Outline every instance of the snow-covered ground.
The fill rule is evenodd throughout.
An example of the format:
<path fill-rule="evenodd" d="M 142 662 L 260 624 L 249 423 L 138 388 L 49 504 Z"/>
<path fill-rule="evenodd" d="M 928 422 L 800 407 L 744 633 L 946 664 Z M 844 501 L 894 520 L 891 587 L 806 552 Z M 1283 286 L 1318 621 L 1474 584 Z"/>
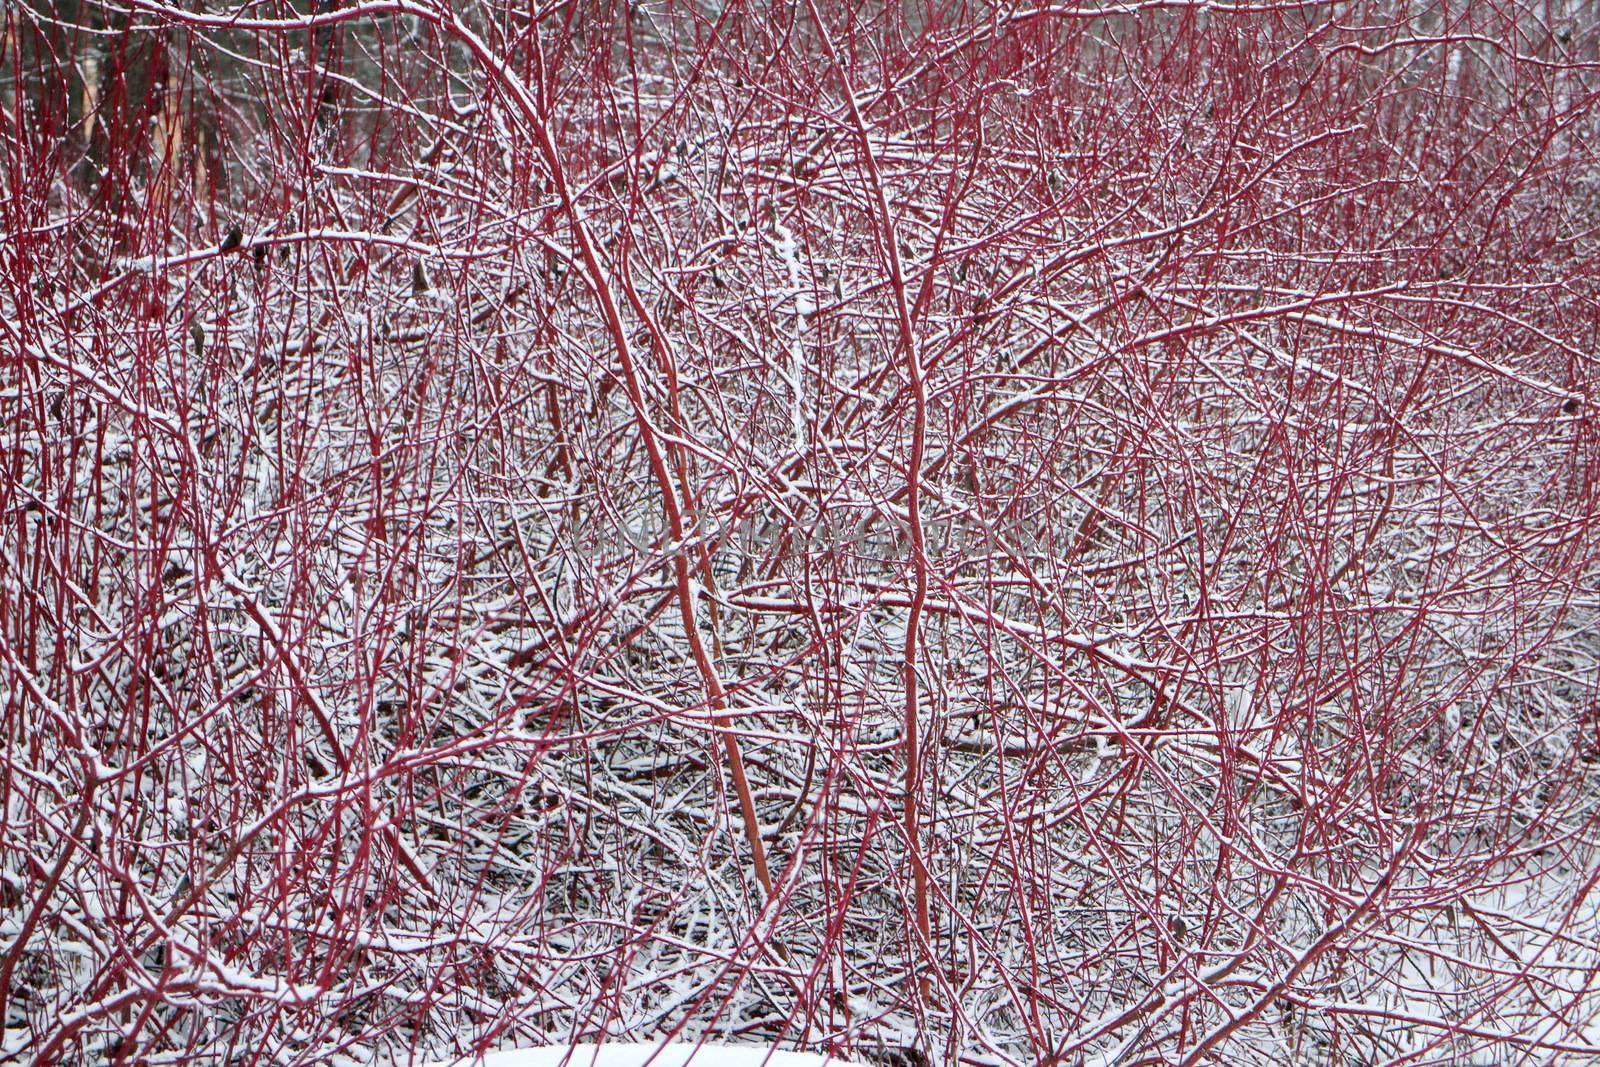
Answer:
<path fill-rule="evenodd" d="M 435 1067 L 691 1067 L 785 1067 L 853 1067 L 848 1061 L 816 1053 L 777 1050 L 767 1046 L 738 1046 L 676 1042 L 663 1044 L 633 1043 L 556 1045 L 489 1053 L 442 1062 Z"/>

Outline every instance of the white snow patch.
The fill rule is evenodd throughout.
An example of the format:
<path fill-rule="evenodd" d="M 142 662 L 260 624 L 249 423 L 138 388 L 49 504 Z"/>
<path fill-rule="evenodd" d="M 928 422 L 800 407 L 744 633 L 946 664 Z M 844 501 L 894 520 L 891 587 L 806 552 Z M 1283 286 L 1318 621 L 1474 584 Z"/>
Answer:
<path fill-rule="evenodd" d="M 663 1045 L 651 1043 L 621 1043 L 558 1045 L 489 1053 L 441 1062 L 437 1067 L 604 1067 L 771 1067 L 853 1067 L 848 1061 L 823 1054 L 776 1050 L 766 1046 L 736 1046 L 674 1042 Z"/>

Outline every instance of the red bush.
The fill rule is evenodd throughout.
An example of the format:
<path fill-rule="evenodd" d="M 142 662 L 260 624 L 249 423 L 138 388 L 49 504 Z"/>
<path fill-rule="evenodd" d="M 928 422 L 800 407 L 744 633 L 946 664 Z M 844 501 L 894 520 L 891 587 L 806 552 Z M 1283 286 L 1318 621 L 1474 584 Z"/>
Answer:
<path fill-rule="evenodd" d="M 0 1014 L 11 1059 L 41 1063 L 347 1063 L 441 1055 L 518 1042 L 691 1033 L 839 1051 L 885 1064 L 1581 1063 L 1596 1055 L 1597 430 L 1600 31 L 1578 5 L 938 5 L 344 2 L 226 7 L 87 1 L 5 11 L 0 533 Z"/>

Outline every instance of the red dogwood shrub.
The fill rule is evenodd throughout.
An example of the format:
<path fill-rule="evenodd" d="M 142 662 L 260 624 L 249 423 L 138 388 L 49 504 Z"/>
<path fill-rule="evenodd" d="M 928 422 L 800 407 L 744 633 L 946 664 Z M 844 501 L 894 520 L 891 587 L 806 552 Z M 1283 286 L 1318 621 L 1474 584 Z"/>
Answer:
<path fill-rule="evenodd" d="M 0 12 L 4 196 L 0 198 L 0 1064 L 391 1064 L 555 1040 L 702 1038 L 822 1050 L 881 1065 L 1590 1063 L 1600 1050 L 1597 416 L 1600 27 L 1584 3 L 1103 3 L 270 0 L 244 4 L 79 0 Z"/>

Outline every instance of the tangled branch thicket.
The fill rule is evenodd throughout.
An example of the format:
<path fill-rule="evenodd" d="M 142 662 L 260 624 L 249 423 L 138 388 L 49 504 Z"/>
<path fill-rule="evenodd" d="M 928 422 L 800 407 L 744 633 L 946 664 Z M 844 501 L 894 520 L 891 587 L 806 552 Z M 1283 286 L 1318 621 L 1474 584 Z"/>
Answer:
<path fill-rule="evenodd" d="M 228 4 L 29 0 L 4 8 L 0 402 L 0 1012 L 4 1063 L 395 1063 L 548 1039 L 719 1035 L 900 1064 L 1581 1064 L 1600 1051 L 1597 914 L 1600 238 L 1600 23 L 1594 3 L 959 4 L 360 0 Z"/>

